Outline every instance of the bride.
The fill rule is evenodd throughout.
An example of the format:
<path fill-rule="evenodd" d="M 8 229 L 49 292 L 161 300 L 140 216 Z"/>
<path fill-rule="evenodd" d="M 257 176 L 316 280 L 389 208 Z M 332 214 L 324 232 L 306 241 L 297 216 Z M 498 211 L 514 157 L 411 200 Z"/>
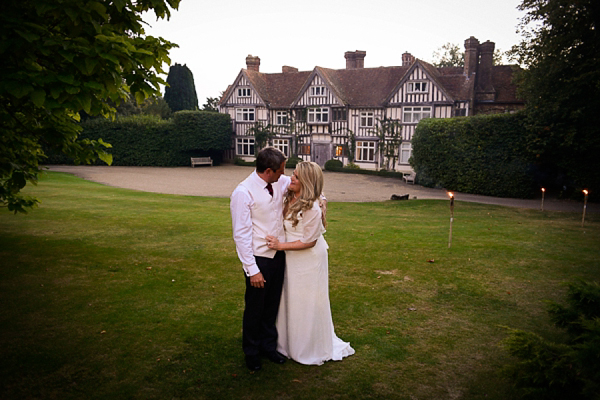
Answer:
<path fill-rule="evenodd" d="M 320 365 L 329 360 L 340 360 L 355 353 L 349 343 L 344 342 L 335 335 L 330 306 L 328 290 L 328 246 L 323 236 L 324 228 L 318 200 L 323 188 L 323 174 L 321 169 L 315 162 L 301 162 L 297 166 L 291 178 L 291 182 L 284 200 L 284 224 L 286 235 L 286 242 L 280 242 L 273 236 L 267 236 L 268 246 L 274 250 L 286 250 L 286 270 L 282 295 L 276 325 L 278 333 L 277 351 L 301 364 Z"/>

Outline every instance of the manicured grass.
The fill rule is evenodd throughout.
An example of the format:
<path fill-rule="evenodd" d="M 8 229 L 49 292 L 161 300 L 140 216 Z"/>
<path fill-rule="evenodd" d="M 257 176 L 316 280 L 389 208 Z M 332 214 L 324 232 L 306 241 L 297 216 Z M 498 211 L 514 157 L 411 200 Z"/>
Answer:
<path fill-rule="evenodd" d="M 38 186 L 25 189 L 42 200 L 42 205 L 27 215 L 13 215 L 4 210 L 0 212 L 0 326 L 0 399 L 172 399 L 236 398 L 247 399 L 297 398 L 498 399 L 515 398 L 515 393 L 498 371 L 510 359 L 498 344 L 507 335 L 504 326 L 534 331 L 545 336 L 561 337 L 548 320 L 543 300 L 562 301 L 566 289 L 561 283 L 573 279 L 600 280 L 600 214 L 589 214 L 582 229 L 580 214 L 547 212 L 456 202 L 452 249 L 448 247 L 449 209 L 447 201 L 411 200 L 407 202 L 329 203 L 327 240 L 330 246 L 330 293 L 336 334 L 353 345 L 357 353 L 341 362 L 330 362 L 320 367 L 303 366 L 290 361 L 281 367 L 265 360 L 263 370 L 251 375 L 244 366 L 241 343 L 244 279 L 232 239 L 228 199 L 162 195 L 111 188 L 59 173 L 49 173 Z"/>

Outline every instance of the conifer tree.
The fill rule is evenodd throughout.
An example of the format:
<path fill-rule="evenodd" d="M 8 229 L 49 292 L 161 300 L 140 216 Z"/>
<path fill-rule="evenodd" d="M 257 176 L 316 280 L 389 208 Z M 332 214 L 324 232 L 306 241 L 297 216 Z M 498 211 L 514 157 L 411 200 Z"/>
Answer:
<path fill-rule="evenodd" d="M 173 113 L 182 110 L 198 110 L 198 101 L 194 83 L 193 74 L 186 65 L 181 65 L 177 63 L 170 67 L 169 73 L 167 79 L 168 86 L 166 87 L 164 98 Z"/>

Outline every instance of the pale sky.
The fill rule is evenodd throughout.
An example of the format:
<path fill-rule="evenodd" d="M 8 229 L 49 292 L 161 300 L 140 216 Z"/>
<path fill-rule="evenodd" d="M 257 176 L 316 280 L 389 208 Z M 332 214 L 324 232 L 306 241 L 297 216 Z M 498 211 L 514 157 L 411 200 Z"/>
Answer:
<path fill-rule="evenodd" d="M 295 0 L 181 0 L 179 10 L 173 12 L 169 21 L 156 21 L 153 14 L 146 14 L 145 19 L 151 26 L 146 29 L 147 35 L 160 36 L 180 46 L 170 52 L 172 63 L 186 64 L 193 73 L 200 109 L 208 97 L 218 97 L 235 79 L 242 68 L 246 68 L 245 57 L 250 54 L 261 58 L 260 73 L 280 73 L 283 65 L 296 67 L 301 71 L 310 71 L 316 66 L 335 69 L 345 69 L 345 51 L 366 50 L 365 68 L 402 65 L 401 56 L 406 50 L 417 58 L 431 62 L 435 51 L 448 42 L 459 45 L 464 51 L 464 40 L 474 35 L 481 43 L 489 40 L 496 43 L 496 48 L 505 51 L 520 42 L 521 38 L 516 32 L 517 24 L 524 13 L 516 9 L 522 0 Z"/>

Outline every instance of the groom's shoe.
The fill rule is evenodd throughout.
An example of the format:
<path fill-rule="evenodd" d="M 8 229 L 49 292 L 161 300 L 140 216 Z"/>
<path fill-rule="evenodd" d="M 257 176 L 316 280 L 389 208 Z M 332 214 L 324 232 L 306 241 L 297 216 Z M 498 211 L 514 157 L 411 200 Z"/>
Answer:
<path fill-rule="evenodd" d="M 278 364 L 282 364 L 286 362 L 286 358 L 278 352 L 277 351 L 273 351 L 271 352 L 266 352 L 265 354 L 268 359 L 272 362 Z"/>
<path fill-rule="evenodd" d="M 249 370 L 254 372 L 260 370 L 262 367 L 261 363 L 260 358 L 259 356 L 246 356 L 245 358 L 246 364 Z"/>

